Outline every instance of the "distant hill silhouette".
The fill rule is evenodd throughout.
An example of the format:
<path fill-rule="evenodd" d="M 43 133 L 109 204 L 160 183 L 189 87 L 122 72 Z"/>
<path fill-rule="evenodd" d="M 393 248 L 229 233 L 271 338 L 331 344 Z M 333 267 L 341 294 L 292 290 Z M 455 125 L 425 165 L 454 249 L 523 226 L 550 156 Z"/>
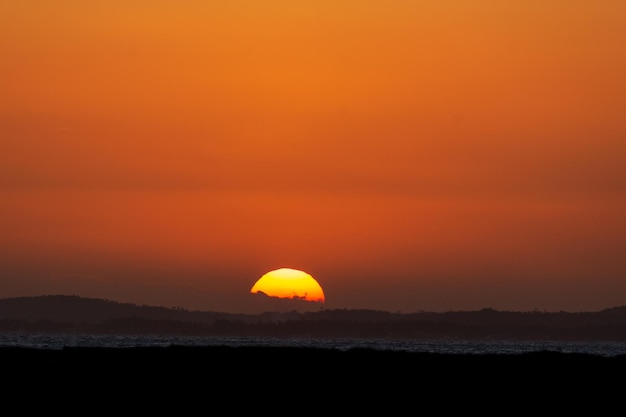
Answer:
<path fill-rule="evenodd" d="M 0 332 L 42 332 L 104 334 L 135 334 L 306 337 L 346 337 L 439 339 L 444 338 L 473 339 L 585 340 L 626 341 L 626 307 L 615 307 L 596 312 L 523 312 L 501 311 L 487 308 L 476 311 L 398 313 L 361 309 L 341 309 L 306 312 L 289 311 L 254 314 L 236 314 L 206 311 L 191 311 L 179 308 L 170 308 L 140 305 L 68 295 L 48 295 L 33 297 L 20 297 L 0 299 Z"/>

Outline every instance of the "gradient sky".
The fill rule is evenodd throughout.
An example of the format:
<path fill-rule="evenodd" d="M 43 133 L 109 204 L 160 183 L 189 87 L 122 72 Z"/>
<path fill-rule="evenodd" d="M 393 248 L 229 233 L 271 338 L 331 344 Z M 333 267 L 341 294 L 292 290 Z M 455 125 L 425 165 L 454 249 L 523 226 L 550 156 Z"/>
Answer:
<path fill-rule="evenodd" d="M 0 297 L 65 293 L 136 303 L 228 312 L 257 312 L 248 290 L 267 271 L 282 267 L 300 268 L 316 278 L 326 293 L 326 308 L 363 308 L 405 312 L 482 309 L 591 311 L 626 304 L 626 2 L 622 0 L 315 0 L 209 0 L 19 0 L 0 2 Z"/>

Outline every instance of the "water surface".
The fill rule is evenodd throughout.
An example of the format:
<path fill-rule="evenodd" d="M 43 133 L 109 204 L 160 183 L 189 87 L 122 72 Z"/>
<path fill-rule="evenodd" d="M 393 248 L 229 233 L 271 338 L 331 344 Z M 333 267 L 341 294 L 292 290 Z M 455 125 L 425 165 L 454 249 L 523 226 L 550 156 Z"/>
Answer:
<path fill-rule="evenodd" d="M 13 333 L 0 333 L 0 347 L 24 347 L 42 349 L 62 349 L 66 347 L 91 347 L 124 348 L 160 346 L 258 346 L 281 347 L 307 347 L 346 350 L 357 348 L 400 351 L 456 354 L 516 354 L 541 351 L 549 351 L 565 353 L 582 353 L 609 357 L 626 355 L 626 342 L 588 341 L 551 341 L 473 340 L 447 340 L 385 339 L 349 338 L 287 338 L 265 337 L 218 337 L 122 335 L 54 334 Z"/>

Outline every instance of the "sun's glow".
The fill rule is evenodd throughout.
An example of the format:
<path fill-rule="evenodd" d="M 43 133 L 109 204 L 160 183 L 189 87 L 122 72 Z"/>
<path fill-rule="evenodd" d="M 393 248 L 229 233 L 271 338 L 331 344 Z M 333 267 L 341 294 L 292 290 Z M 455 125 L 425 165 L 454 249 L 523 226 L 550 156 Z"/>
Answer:
<path fill-rule="evenodd" d="M 309 274 L 300 270 L 288 268 L 280 268 L 266 273 L 258 279 L 249 292 L 254 294 L 261 293 L 271 297 L 305 300 L 324 303 L 325 297 L 323 290 L 319 283 Z"/>

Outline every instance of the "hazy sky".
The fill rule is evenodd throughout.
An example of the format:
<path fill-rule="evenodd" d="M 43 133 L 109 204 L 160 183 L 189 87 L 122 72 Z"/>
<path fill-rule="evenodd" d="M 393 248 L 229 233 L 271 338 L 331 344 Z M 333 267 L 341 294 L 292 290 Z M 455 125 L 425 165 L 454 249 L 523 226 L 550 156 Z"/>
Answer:
<path fill-rule="evenodd" d="M 305 0 L 116 0 L 0 1 L 0 297 L 62 293 L 108 298 L 118 301 L 230 312 L 254 312 L 249 289 L 265 272 L 281 267 L 300 268 L 316 278 L 326 293 L 326 308 L 367 308 L 407 312 L 481 309 L 579 311 L 626 305 L 626 2 L 622 0 Z"/>

